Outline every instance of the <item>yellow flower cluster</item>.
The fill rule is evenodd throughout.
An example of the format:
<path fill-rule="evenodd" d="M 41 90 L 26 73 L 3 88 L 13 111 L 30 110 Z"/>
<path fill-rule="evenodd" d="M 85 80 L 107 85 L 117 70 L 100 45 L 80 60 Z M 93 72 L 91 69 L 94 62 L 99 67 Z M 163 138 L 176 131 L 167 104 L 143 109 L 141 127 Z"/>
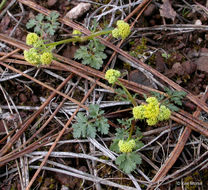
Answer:
<path fill-rule="evenodd" d="M 146 102 L 149 104 L 137 106 L 133 108 L 133 115 L 135 119 L 146 119 L 147 124 L 150 126 L 154 125 L 159 121 L 167 120 L 170 118 L 171 112 L 166 106 L 162 105 L 160 106 L 158 101 L 157 98 L 153 97 L 150 97 L 146 99 Z"/>
<path fill-rule="evenodd" d="M 24 57 L 26 61 L 34 65 L 38 65 L 40 62 L 40 56 L 35 48 L 30 48 L 32 49 L 26 50 L 24 52 Z"/>
<path fill-rule="evenodd" d="M 38 42 L 39 38 L 37 34 L 35 33 L 29 33 L 26 38 L 26 44 L 29 45 L 33 45 Z"/>
<path fill-rule="evenodd" d="M 114 84 L 120 76 L 121 75 L 120 71 L 112 69 L 111 69 L 107 70 L 107 71 L 105 75 L 105 79 L 109 81 L 108 82 L 111 84 Z"/>
<path fill-rule="evenodd" d="M 27 50 L 25 50 L 24 53 L 24 57 L 26 61 L 32 64 L 37 66 L 41 64 L 47 65 L 51 63 L 53 58 L 53 56 L 51 50 L 46 48 L 42 39 L 35 33 L 29 33 L 26 38 L 26 43 L 27 45 L 31 45 L 34 47 Z"/>
<path fill-rule="evenodd" d="M 40 56 L 40 60 L 42 64 L 47 65 L 51 63 L 53 58 L 53 56 L 51 52 L 45 52 Z"/>
<path fill-rule="evenodd" d="M 160 111 L 158 116 L 158 120 L 160 121 L 167 120 L 170 118 L 171 112 L 166 106 L 162 105 L 160 107 Z"/>
<path fill-rule="evenodd" d="M 124 39 L 127 38 L 129 35 L 131 31 L 130 32 L 130 27 L 128 23 L 127 23 L 122 20 L 118 20 L 117 23 L 117 28 L 115 28 L 112 32 L 112 36 L 116 38 L 122 37 L 120 38 Z"/>
<path fill-rule="evenodd" d="M 72 34 L 76 36 L 73 37 L 79 37 L 76 35 L 81 35 L 82 33 L 78 30 L 73 30 Z"/>
<path fill-rule="evenodd" d="M 128 141 L 120 140 L 118 144 L 120 152 L 125 153 L 127 153 L 132 152 L 136 145 L 135 141 L 136 140 L 132 139 Z"/>

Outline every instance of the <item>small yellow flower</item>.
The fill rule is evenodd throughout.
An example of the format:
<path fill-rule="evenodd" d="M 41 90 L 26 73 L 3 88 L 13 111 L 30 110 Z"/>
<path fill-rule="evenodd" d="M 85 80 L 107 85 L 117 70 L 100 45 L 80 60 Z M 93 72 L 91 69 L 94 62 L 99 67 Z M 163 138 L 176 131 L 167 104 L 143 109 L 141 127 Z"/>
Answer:
<path fill-rule="evenodd" d="M 154 118 L 152 117 L 156 118 L 157 118 L 157 117 L 159 113 L 159 104 L 153 105 L 155 104 L 148 103 L 150 104 L 144 105 L 145 112 L 144 110 L 144 117 L 147 118 Z"/>
<path fill-rule="evenodd" d="M 24 57 L 26 61 L 34 65 L 38 65 L 40 62 L 40 56 L 35 48 L 30 48 L 32 49 L 26 50 L 24 52 Z"/>
<path fill-rule="evenodd" d="M 120 152 L 125 153 L 127 153 L 132 152 L 136 145 L 135 140 L 132 139 L 129 141 L 120 140 L 118 144 Z"/>
<path fill-rule="evenodd" d="M 134 107 L 133 110 L 133 115 L 135 119 L 146 119 L 146 121 L 149 126 L 156 125 L 158 121 L 168 120 L 170 118 L 171 112 L 166 106 L 162 105 L 160 106 L 159 102 L 158 102 L 157 98 L 153 97 L 150 97 L 146 99 L 147 104 L 146 105 L 142 105 Z"/>
<path fill-rule="evenodd" d="M 115 28 L 112 32 L 112 36 L 115 38 L 119 38 L 120 36 L 118 28 Z"/>
<path fill-rule="evenodd" d="M 40 60 L 42 64 L 47 65 L 51 63 L 53 58 L 53 56 L 51 52 L 45 52 L 40 56 Z"/>
<path fill-rule="evenodd" d="M 120 71 L 112 69 L 108 69 L 110 70 L 107 70 L 105 75 L 105 79 L 108 80 L 108 81 L 110 84 L 114 84 L 120 76 L 121 75 Z"/>
<path fill-rule="evenodd" d="M 73 30 L 72 34 L 76 36 L 73 37 L 79 37 L 77 36 L 83 34 L 78 30 Z"/>
<path fill-rule="evenodd" d="M 116 38 L 122 37 L 120 38 L 124 39 L 127 38 L 129 35 L 131 31 L 130 32 L 130 28 L 129 24 L 122 20 L 118 20 L 117 23 L 117 28 L 115 28 L 112 32 L 112 36 Z"/>
<path fill-rule="evenodd" d="M 158 121 L 157 118 L 153 117 L 152 118 L 148 118 L 146 121 L 149 126 L 151 126 L 156 125 Z"/>
<path fill-rule="evenodd" d="M 136 119 L 145 119 L 144 112 L 145 110 L 144 105 L 139 105 L 141 106 L 137 106 L 133 108 L 133 117 Z"/>
<path fill-rule="evenodd" d="M 148 97 L 146 100 L 146 102 L 150 104 L 150 103 L 154 105 L 158 105 L 159 103 L 157 99 L 158 98 L 152 97 Z"/>
<path fill-rule="evenodd" d="M 38 43 L 39 38 L 37 34 L 35 33 L 29 33 L 26 38 L 26 44 L 29 45 L 34 45 L 37 41 Z"/>
<path fill-rule="evenodd" d="M 160 111 L 158 116 L 158 120 L 160 121 L 167 120 L 170 118 L 171 114 L 171 112 L 166 106 L 162 105 L 160 107 Z"/>

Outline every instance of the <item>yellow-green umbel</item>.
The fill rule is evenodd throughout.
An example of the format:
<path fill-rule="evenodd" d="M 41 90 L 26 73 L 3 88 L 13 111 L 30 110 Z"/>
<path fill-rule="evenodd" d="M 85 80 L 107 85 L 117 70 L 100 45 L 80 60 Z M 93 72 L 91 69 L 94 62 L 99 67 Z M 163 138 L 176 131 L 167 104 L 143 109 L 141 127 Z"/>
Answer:
<path fill-rule="evenodd" d="M 29 33 L 26 38 L 26 44 L 29 45 L 33 45 L 38 42 L 39 38 L 39 36 L 35 33 Z"/>
<path fill-rule="evenodd" d="M 132 139 L 128 141 L 126 140 L 127 141 L 123 140 L 120 140 L 118 144 L 120 152 L 125 153 L 127 153 L 132 152 L 136 145 L 135 141 L 136 140 Z"/>
<path fill-rule="evenodd" d="M 131 31 L 130 28 L 129 24 L 122 20 L 118 20 L 117 23 L 117 28 L 115 28 L 112 32 L 112 36 L 116 38 L 122 37 L 120 38 L 124 39 L 127 38 L 129 35 Z"/>
<path fill-rule="evenodd" d="M 121 75 L 120 71 L 112 69 L 108 69 L 110 70 L 107 70 L 105 75 L 105 79 L 107 79 L 110 84 L 114 84 L 120 76 Z"/>

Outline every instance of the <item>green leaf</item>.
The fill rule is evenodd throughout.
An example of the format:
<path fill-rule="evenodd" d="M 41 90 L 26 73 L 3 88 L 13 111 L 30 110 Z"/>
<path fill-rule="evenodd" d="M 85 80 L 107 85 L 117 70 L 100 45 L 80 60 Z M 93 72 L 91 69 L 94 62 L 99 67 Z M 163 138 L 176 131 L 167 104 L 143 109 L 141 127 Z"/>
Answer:
<path fill-rule="evenodd" d="M 114 139 L 111 145 L 110 146 L 110 150 L 111 150 L 117 153 L 120 153 L 119 146 L 118 145 L 119 139 Z"/>
<path fill-rule="evenodd" d="M 99 105 L 95 104 L 91 104 L 90 106 L 89 104 L 89 113 L 92 118 L 96 118 L 99 114 Z"/>
<path fill-rule="evenodd" d="M 79 112 L 77 115 L 77 121 L 81 123 L 86 123 L 87 121 L 87 117 L 83 114 L 85 113 Z"/>
<path fill-rule="evenodd" d="M 165 106 L 170 109 L 172 111 L 178 112 L 179 110 L 180 109 L 173 104 L 170 103 Z"/>
<path fill-rule="evenodd" d="M 37 23 L 35 19 L 31 19 L 27 22 L 26 27 L 28 29 L 33 28 L 36 24 Z"/>
<path fill-rule="evenodd" d="M 137 138 L 140 139 L 144 136 L 143 135 L 140 128 L 136 126 L 136 132 L 135 133 Z"/>
<path fill-rule="evenodd" d="M 119 123 L 120 124 L 126 128 L 124 129 L 127 129 L 131 127 L 131 123 L 133 119 L 134 121 L 134 118 L 130 118 L 128 119 L 117 119 L 117 120 Z"/>
<path fill-rule="evenodd" d="M 137 164 L 141 164 L 142 162 L 141 156 L 137 153 L 136 152 L 132 152 L 129 156 L 131 160 Z"/>
<path fill-rule="evenodd" d="M 44 17 L 44 15 L 40 13 L 35 17 L 38 22 L 41 23 L 43 21 Z"/>
<path fill-rule="evenodd" d="M 85 138 L 87 136 L 87 132 L 88 122 L 87 118 L 83 113 L 79 112 L 77 115 L 77 123 L 72 125 L 73 130 L 73 134 L 74 138 L 78 138 L 83 137 Z"/>
<path fill-rule="evenodd" d="M 106 118 L 102 117 L 100 119 L 95 122 L 95 124 L 97 127 L 98 131 L 102 134 L 108 134 L 109 130 L 109 126 L 110 127 L 108 123 L 108 120 Z"/>
<path fill-rule="evenodd" d="M 116 158 L 115 162 L 118 166 L 119 165 L 126 160 L 126 154 L 124 153 L 120 155 Z"/>
<path fill-rule="evenodd" d="M 166 87 L 164 87 L 165 92 L 170 96 L 172 96 L 173 92 L 172 90 Z"/>
<path fill-rule="evenodd" d="M 41 29 L 39 25 L 37 24 L 35 28 L 34 27 L 34 32 L 38 34 L 41 34 Z"/>
<path fill-rule="evenodd" d="M 188 94 L 184 91 L 174 91 L 173 94 L 173 96 L 176 96 L 182 99 L 183 98 Z"/>
<path fill-rule="evenodd" d="M 125 139 L 127 139 L 129 134 L 128 133 L 124 128 L 117 128 L 116 131 L 118 131 L 114 134 L 116 135 L 115 138 L 116 139 L 120 140 Z"/>
<path fill-rule="evenodd" d="M 56 11 L 52 11 L 49 16 L 45 17 L 50 21 L 56 21 L 58 18 L 60 14 Z"/>
<path fill-rule="evenodd" d="M 76 138 L 84 137 L 85 139 L 86 135 L 86 131 L 87 125 L 86 124 L 76 123 L 78 124 L 74 124 L 72 125 L 73 131 L 73 137 Z"/>
<path fill-rule="evenodd" d="M 95 138 L 96 134 L 96 130 L 95 126 L 88 124 L 87 127 L 86 131 L 87 131 L 86 137 L 87 136 L 88 137 Z"/>
<path fill-rule="evenodd" d="M 81 46 L 76 52 L 74 58 L 77 59 L 82 59 L 82 58 L 87 56 L 88 54 L 87 47 L 85 46 Z"/>
<path fill-rule="evenodd" d="M 82 64 L 86 65 L 90 65 L 92 67 L 96 69 L 100 69 L 102 67 L 103 63 L 103 59 L 107 58 L 107 55 L 103 52 L 105 48 L 98 40 L 90 40 L 90 41 L 87 46 L 81 46 L 80 49 L 77 50 L 74 57 L 76 59 L 82 59 Z"/>
<path fill-rule="evenodd" d="M 128 174 L 135 170 L 137 164 L 141 164 L 142 161 L 140 156 L 136 153 L 134 152 L 130 152 L 132 153 L 124 153 L 117 157 L 115 161 L 117 165 L 118 165 L 120 169 L 124 171 L 124 172 Z"/>
<path fill-rule="evenodd" d="M 143 147 L 144 145 L 144 143 L 140 141 L 136 141 L 136 145 L 135 149 L 139 149 Z"/>
<path fill-rule="evenodd" d="M 46 33 L 52 36 L 53 35 L 54 35 L 56 30 L 54 29 L 57 29 L 53 27 L 55 26 L 50 25 L 48 29 L 47 28 Z"/>

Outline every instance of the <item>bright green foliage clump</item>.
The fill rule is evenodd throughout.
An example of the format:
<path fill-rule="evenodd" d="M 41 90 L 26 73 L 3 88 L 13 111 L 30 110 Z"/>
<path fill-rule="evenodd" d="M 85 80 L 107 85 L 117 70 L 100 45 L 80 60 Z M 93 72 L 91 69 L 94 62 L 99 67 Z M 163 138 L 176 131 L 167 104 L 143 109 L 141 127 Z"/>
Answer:
<path fill-rule="evenodd" d="M 38 14 L 34 19 L 30 19 L 28 23 L 26 25 L 27 29 L 34 28 L 34 32 L 40 35 L 43 35 L 44 33 L 50 35 L 54 35 L 55 32 L 60 24 L 57 22 L 59 15 L 59 13 L 55 11 L 52 11 L 49 16 L 45 16 L 42 14 Z"/>
<path fill-rule="evenodd" d="M 73 130 L 73 134 L 74 138 L 78 138 L 82 137 L 84 138 L 88 137 L 95 138 L 96 134 L 96 132 L 100 132 L 102 134 L 108 134 L 109 128 L 108 120 L 103 116 L 104 112 L 104 111 L 99 110 L 99 106 L 97 105 L 90 105 L 89 108 L 89 115 L 87 116 L 82 113 L 78 113 L 77 116 L 77 123 L 72 125 Z"/>
<path fill-rule="evenodd" d="M 146 102 L 149 104 L 137 106 L 133 108 L 133 115 L 135 119 L 146 119 L 147 124 L 150 126 L 154 125 L 159 121 L 167 120 L 170 118 L 171 112 L 166 106 L 162 105 L 160 106 L 159 102 L 158 102 L 157 98 L 153 97 L 150 97 L 146 99 Z"/>
<path fill-rule="evenodd" d="M 106 59 L 107 57 L 107 56 L 104 52 L 105 47 L 104 45 L 100 43 L 98 39 L 92 39 L 94 40 L 90 40 L 89 44 L 86 46 L 81 46 L 80 49 L 77 50 L 74 57 L 76 59 L 82 59 L 82 64 L 86 65 L 90 65 L 92 67 L 96 69 L 100 69 L 102 67 L 103 63 L 103 59 Z"/>
<path fill-rule="evenodd" d="M 127 38 L 129 35 L 131 31 L 130 32 L 130 28 L 129 24 L 122 20 L 118 20 L 120 21 L 117 21 L 117 28 L 115 28 L 112 32 L 112 36 L 116 38 L 120 38 L 121 37 L 123 39 Z"/>
<path fill-rule="evenodd" d="M 39 36 L 35 33 L 29 33 L 26 38 L 26 44 L 29 45 L 33 45 L 37 43 L 39 39 Z"/>
<path fill-rule="evenodd" d="M 128 141 L 120 140 L 118 144 L 120 152 L 125 153 L 127 153 L 132 152 L 136 145 L 135 140 L 134 139 L 128 140 L 130 141 L 126 140 Z"/>
<path fill-rule="evenodd" d="M 40 59 L 41 63 L 45 65 L 49 65 L 52 61 L 53 60 L 53 56 L 51 52 L 44 52 L 40 57 Z"/>
<path fill-rule="evenodd" d="M 107 70 L 105 75 L 105 79 L 108 80 L 108 81 L 110 84 L 114 84 L 120 76 L 121 75 L 120 71 L 112 69 L 108 69 L 110 70 Z"/>

